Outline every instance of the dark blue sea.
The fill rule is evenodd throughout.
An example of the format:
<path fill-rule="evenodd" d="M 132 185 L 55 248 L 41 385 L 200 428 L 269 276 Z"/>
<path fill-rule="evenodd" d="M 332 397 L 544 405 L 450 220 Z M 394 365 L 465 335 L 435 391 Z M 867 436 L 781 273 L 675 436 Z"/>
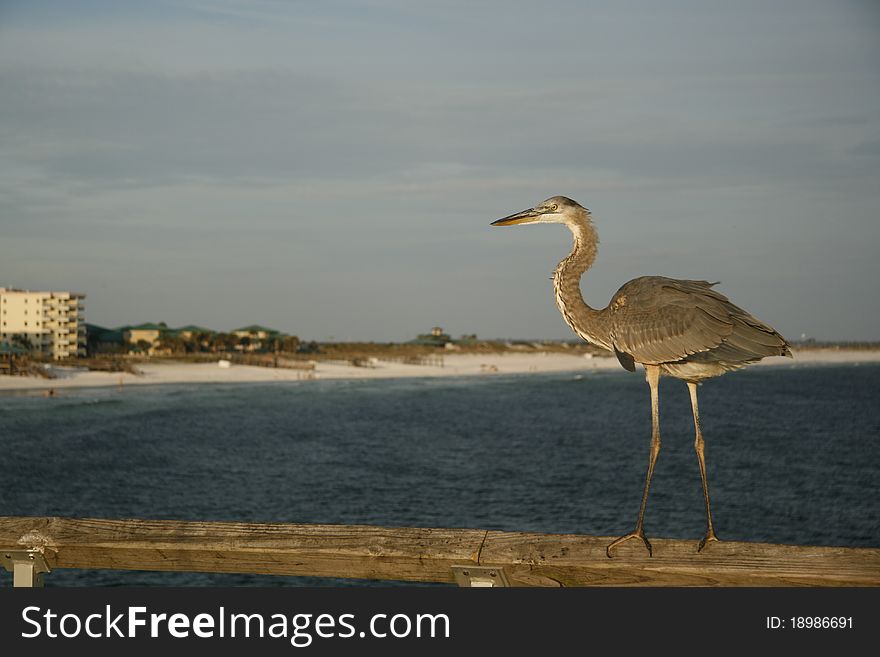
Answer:
<path fill-rule="evenodd" d="M 637 513 L 649 451 L 651 406 L 643 377 L 623 371 L 562 374 L 356 381 L 310 381 L 266 384 L 159 386 L 66 390 L 53 399 L 34 393 L 0 394 L 0 515 L 54 515 L 84 517 L 219 520 L 476 528 L 615 535 L 631 531 Z M 878 546 L 880 535 L 880 365 L 756 367 L 709 381 L 701 387 L 701 408 L 716 529 L 721 539 L 820 545 Z M 647 536 L 701 539 L 705 523 L 687 388 L 682 382 L 665 378 L 661 384 L 662 447 L 648 504 Z M 47 585 L 277 585 L 360 583 L 294 577 L 60 570 L 47 577 Z M 0 573 L 3 586 L 11 584 L 8 574 Z"/>

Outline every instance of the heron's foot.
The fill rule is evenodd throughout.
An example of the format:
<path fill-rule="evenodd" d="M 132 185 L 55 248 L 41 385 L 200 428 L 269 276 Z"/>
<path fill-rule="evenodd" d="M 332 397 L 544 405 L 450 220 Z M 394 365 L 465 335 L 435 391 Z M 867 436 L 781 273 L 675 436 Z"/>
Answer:
<path fill-rule="evenodd" d="M 612 549 L 621 544 L 629 540 L 637 538 L 642 541 L 647 549 L 649 556 L 653 556 L 651 544 L 646 537 L 642 528 L 638 528 L 633 532 L 615 540 L 607 546 L 606 551 L 607 558 L 612 558 Z"/>
<path fill-rule="evenodd" d="M 714 530 L 710 528 L 704 538 L 700 542 L 698 546 L 698 552 L 702 552 L 707 545 L 712 542 L 719 542 L 719 540 L 715 534 Z"/>

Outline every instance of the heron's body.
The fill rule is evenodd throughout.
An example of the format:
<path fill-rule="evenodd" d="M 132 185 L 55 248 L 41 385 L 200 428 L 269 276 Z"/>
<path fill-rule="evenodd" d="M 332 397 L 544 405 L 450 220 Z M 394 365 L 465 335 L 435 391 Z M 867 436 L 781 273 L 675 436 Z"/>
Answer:
<path fill-rule="evenodd" d="M 739 368 L 768 356 L 791 356 L 788 343 L 778 332 L 731 302 L 707 281 L 675 279 L 657 276 L 640 277 L 623 284 L 604 309 L 594 309 L 585 302 L 580 291 L 580 278 L 592 266 L 597 251 L 598 239 L 589 211 L 570 199 L 559 196 L 548 199 L 534 208 L 498 220 L 492 225 L 509 225 L 525 223 L 563 223 L 573 234 L 573 250 L 558 266 L 553 277 L 556 302 L 566 323 L 583 339 L 614 352 L 623 367 L 634 372 L 636 362 L 644 365 L 652 399 L 652 452 L 636 531 L 614 542 L 609 549 L 625 539 L 639 537 L 652 550 L 641 528 L 654 465 L 659 449 L 659 412 L 657 383 L 661 373 L 685 380 L 690 390 L 697 436 L 696 443 L 706 506 L 708 529 L 700 548 L 708 541 L 717 540 L 712 526 L 696 392 L 698 382 Z"/>

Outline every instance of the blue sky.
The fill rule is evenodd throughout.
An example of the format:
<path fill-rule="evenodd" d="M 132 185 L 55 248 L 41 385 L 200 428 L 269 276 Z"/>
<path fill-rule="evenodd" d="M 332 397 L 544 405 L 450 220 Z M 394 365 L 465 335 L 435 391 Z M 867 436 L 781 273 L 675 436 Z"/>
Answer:
<path fill-rule="evenodd" d="M 880 339 L 878 294 L 880 226 L 880 8 L 872 2 L 468 2 L 338 1 L 24 2 L 0 2 L 0 285 L 85 291 L 88 321 L 109 325 L 163 320 L 173 325 L 196 323 L 222 329 L 258 322 L 311 339 L 401 340 L 439 323 L 450 332 L 495 337 L 571 338 L 554 305 L 549 275 L 570 246 L 562 226 L 489 229 L 488 222 L 559 193 L 590 206 L 602 241 L 598 261 L 581 286 L 589 304 L 603 307 L 622 283 L 644 273 L 722 281 L 721 291 L 791 338 Z"/>

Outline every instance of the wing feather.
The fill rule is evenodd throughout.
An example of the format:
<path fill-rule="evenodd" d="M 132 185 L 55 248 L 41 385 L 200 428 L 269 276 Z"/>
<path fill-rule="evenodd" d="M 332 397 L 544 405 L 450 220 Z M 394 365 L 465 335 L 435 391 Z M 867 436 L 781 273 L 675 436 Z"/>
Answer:
<path fill-rule="evenodd" d="M 669 363 L 691 358 L 698 361 L 720 359 L 732 362 L 745 362 L 767 356 L 787 353 L 787 343 L 776 331 L 729 301 L 727 297 L 711 287 L 716 284 L 706 281 L 673 279 L 662 277 L 641 277 L 628 282 L 615 294 L 606 311 L 614 348 L 641 363 L 654 364 Z"/>

